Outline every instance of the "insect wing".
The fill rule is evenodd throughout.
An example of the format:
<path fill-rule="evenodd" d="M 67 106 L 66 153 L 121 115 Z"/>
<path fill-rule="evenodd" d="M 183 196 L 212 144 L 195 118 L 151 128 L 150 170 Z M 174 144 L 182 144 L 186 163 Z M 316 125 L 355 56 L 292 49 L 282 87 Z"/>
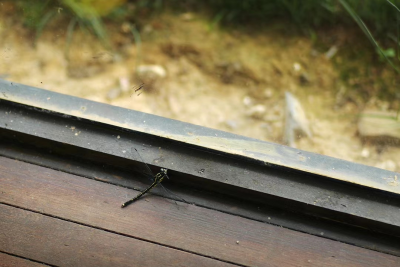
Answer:
<path fill-rule="evenodd" d="M 138 96 L 144 91 L 144 83 L 143 83 L 134 89 L 134 93 Z"/>
<path fill-rule="evenodd" d="M 152 172 L 150 168 L 145 162 L 140 154 L 136 148 L 133 148 L 143 164 L 142 164 L 140 168 L 141 170 L 145 170 L 145 174 L 147 178 L 148 177 L 150 184 L 152 184 L 157 175 L 164 173 L 164 178 L 169 179 L 169 177 L 167 173 L 167 169 L 162 168 L 158 174 L 156 175 Z M 175 194 L 168 189 L 160 183 L 152 191 L 156 192 L 159 187 L 163 188 L 165 194 L 161 194 L 164 195 L 168 198 L 174 199 L 180 201 L 187 203 L 189 203 L 181 197 L 176 194 Z"/>

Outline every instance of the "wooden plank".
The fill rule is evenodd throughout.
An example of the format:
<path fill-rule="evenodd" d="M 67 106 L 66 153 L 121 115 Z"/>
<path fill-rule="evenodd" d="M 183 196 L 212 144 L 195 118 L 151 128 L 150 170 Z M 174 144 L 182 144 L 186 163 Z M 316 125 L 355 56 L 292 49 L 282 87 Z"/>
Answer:
<path fill-rule="evenodd" d="M 63 266 L 183 266 L 235 266 L 223 262 L 177 250 L 116 234 L 51 217 L 13 207 L 0 204 L 0 213 L 2 217 L 0 221 L 0 234 L 4 236 L 0 242 L 0 249 L 16 255 L 21 255 L 28 258 L 54 265 Z"/>
<path fill-rule="evenodd" d="M 124 188 L 13 160 L 0 157 L 0 182 L 1 186 L 0 201 L 6 203 L 99 228 L 108 230 L 129 236 L 210 257 L 247 266 L 305 266 L 400 266 L 400 261 L 397 257 L 286 229 L 204 208 L 168 200 L 150 195 L 125 209 L 120 208 L 121 203 L 138 193 L 133 190 Z"/>
<path fill-rule="evenodd" d="M 358 131 L 361 137 L 365 138 L 372 141 L 384 141 L 386 144 L 389 138 L 395 144 L 400 144 L 400 121 L 396 112 L 392 112 L 378 111 L 367 110 L 362 112 L 359 117 L 358 127 Z"/>
<path fill-rule="evenodd" d="M 49 265 L 47 265 L 35 262 L 25 259 L 17 257 L 0 252 L 0 267 L 45 267 Z"/>

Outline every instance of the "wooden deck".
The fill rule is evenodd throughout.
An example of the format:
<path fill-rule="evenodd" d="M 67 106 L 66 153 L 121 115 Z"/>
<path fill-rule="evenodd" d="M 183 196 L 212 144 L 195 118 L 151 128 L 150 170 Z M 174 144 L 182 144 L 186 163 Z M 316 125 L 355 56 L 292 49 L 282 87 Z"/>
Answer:
<path fill-rule="evenodd" d="M 295 231 L 197 206 L 178 202 L 151 195 L 123 209 L 119 208 L 122 202 L 137 193 L 137 191 L 106 183 L 3 157 L 0 157 L 0 266 L 248 266 L 400 266 L 400 258 L 390 255 Z"/>

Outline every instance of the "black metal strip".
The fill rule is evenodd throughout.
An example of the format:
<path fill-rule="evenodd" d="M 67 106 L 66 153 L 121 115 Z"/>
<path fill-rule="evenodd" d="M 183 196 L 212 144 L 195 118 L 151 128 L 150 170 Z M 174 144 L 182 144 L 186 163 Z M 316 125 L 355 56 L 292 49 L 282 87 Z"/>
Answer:
<path fill-rule="evenodd" d="M 271 164 L 318 175 L 385 191 L 400 194 L 400 182 L 397 178 L 396 173 L 376 168 L 350 162 L 288 147 L 228 133 L 161 117 L 83 99 L 6 81 L 0 79 L 0 99 L 6 100 L 58 113 L 102 123 L 147 134 L 196 146 L 200 148 L 211 149 L 231 155 L 242 156 L 254 160 L 263 165 Z M 251 180 L 246 182 L 251 186 Z"/>

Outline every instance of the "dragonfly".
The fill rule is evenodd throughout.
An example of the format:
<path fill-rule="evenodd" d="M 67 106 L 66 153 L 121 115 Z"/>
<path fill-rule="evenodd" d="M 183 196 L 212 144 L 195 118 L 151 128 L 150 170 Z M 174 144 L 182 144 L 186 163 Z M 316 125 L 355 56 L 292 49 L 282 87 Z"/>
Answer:
<path fill-rule="evenodd" d="M 153 180 L 151 185 L 143 191 L 136 196 L 122 204 L 122 208 L 126 207 L 139 199 L 151 190 L 158 185 L 159 185 L 168 193 L 174 195 L 183 202 L 188 203 L 187 201 L 186 201 L 182 198 L 177 196 L 165 188 L 161 183 L 165 178 L 169 179 L 167 172 L 169 170 L 165 168 L 161 168 L 159 172 L 155 175 L 153 175 Z M 153 174 L 151 170 L 147 164 L 144 161 L 140 154 L 137 150 L 138 149 L 134 148 L 137 153 L 142 161 L 143 162 L 150 173 Z"/>
<path fill-rule="evenodd" d="M 136 87 L 134 91 L 137 96 L 138 96 L 143 92 L 144 88 L 144 83 L 140 84 L 140 86 Z"/>

